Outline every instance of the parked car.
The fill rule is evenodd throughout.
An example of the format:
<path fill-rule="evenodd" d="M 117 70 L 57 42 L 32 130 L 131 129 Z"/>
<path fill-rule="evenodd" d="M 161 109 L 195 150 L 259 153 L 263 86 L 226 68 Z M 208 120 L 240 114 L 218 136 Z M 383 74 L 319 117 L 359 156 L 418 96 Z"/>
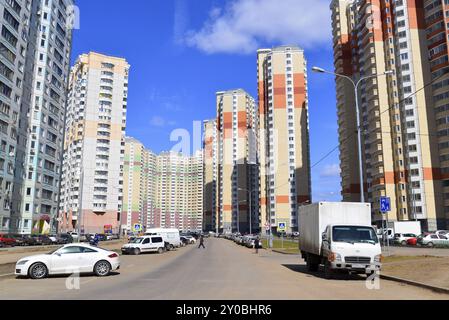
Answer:
<path fill-rule="evenodd" d="M 42 245 L 51 245 L 55 244 L 51 238 L 49 236 L 45 235 L 41 235 L 40 237 Z"/>
<path fill-rule="evenodd" d="M 419 237 L 418 239 L 418 243 L 423 246 L 433 247 L 435 246 L 448 245 L 449 247 L 449 241 L 448 237 L 442 235 L 430 234 L 428 235 Z"/>
<path fill-rule="evenodd" d="M 407 241 L 407 245 L 412 246 L 416 246 L 417 244 L 417 237 L 413 238 L 409 238 Z"/>
<path fill-rule="evenodd" d="M 120 267 L 119 255 L 117 253 L 85 244 L 68 244 L 49 253 L 26 257 L 21 259 L 16 263 L 15 272 L 16 276 L 29 277 L 33 279 L 42 279 L 50 275 L 67 274 L 71 274 L 75 272 L 86 273 L 93 273 L 100 277 L 109 275 L 111 271 L 118 270 Z"/>
<path fill-rule="evenodd" d="M 188 235 L 185 235 L 187 236 L 183 236 L 189 241 L 189 244 L 195 244 L 197 240 L 192 236 Z"/>
<path fill-rule="evenodd" d="M 65 240 L 67 244 L 73 243 L 74 241 L 73 237 L 70 234 L 66 233 L 68 234 L 62 233 L 64 234 L 60 234 L 60 237 Z"/>
<path fill-rule="evenodd" d="M 112 240 L 120 240 L 120 235 L 118 234 L 113 234 L 112 236 Z"/>
<path fill-rule="evenodd" d="M 28 246 L 33 246 L 37 245 L 37 243 L 36 239 L 29 235 L 25 235 L 24 237 L 25 245 Z"/>
<path fill-rule="evenodd" d="M 15 234 L 16 235 L 8 235 L 5 237 L 10 238 L 15 240 L 15 246 L 24 246 L 26 245 L 26 241 L 24 236 L 23 235 L 19 235 Z"/>
<path fill-rule="evenodd" d="M 63 238 L 58 235 L 50 235 L 49 237 L 53 242 L 53 244 L 62 245 L 67 244 L 67 240 Z"/>
<path fill-rule="evenodd" d="M 75 242 L 79 241 L 80 236 L 78 232 L 71 231 L 73 232 L 68 232 L 68 233 L 72 238 L 74 243 Z"/>
<path fill-rule="evenodd" d="M 104 234 L 98 234 L 99 240 L 100 241 L 107 241 L 107 236 Z"/>
<path fill-rule="evenodd" d="M 396 233 L 394 237 L 394 243 L 399 244 L 404 246 L 407 245 L 407 240 L 413 238 L 417 238 L 417 235 L 413 234 L 408 234 Z"/>
<path fill-rule="evenodd" d="M 138 237 L 129 243 L 122 246 L 121 250 L 123 254 L 131 254 L 138 255 L 145 252 L 157 252 L 160 254 L 165 251 L 165 242 L 161 236 L 144 236 L 142 237 Z"/>
<path fill-rule="evenodd" d="M 256 241 L 258 241 L 259 245 L 258 247 L 259 249 L 262 248 L 262 242 L 259 238 L 259 240 L 257 240 L 257 237 L 255 237 L 251 238 L 247 243 L 246 246 L 249 248 L 255 248 Z"/>
<path fill-rule="evenodd" d="M 436 231 L 435 234 L 438 235 L 442 235 L 448 237 L 449 235 L 449 231 L 445 230 L 438 230 L 440 231 Z"/>
<path fill-rule="evenodd" d="M 186 237 L 182 236 L 180 238 L 182 246 L 186 246 L 190 244 L 190 242 Z"/>
<path fill-rule="evenodd" d="M 7 235 L 1 235 L 0 233 L 0 243 L 2 243 L 4 247 L 5 246 L 15 246 L 16 244 L 16 240 Z"/>
<path fill-rule="evenodd" d="M 35 244 L 36 245 L 42 245 L 43 243 L 42 244 L 42 239 L 39 235 L 35 234 L 30 236 L 33 240 L 34 238 Z"/>

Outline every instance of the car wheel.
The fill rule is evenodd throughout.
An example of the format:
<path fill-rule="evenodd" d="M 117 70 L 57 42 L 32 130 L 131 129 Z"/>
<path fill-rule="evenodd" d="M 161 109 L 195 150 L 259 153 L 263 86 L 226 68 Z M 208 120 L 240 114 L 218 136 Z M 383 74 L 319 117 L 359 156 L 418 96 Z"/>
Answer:
<path fill-rule="evenodd" d="M 140 249 L 136 248 L 133 250 L 133 254 L 136 255 L 140 255 L 141 251 L 140 253 Z"/>
<path fill-rule="evenodd" d="M 429 247 L 434 247 L 434 244 L 431 242 L 430 242 L 426 245 Z"/>
<path fill-rule="evenodd" d="M 158 254 L 162 254 L 164 251 L 165 250 L 161 247 L 159 248 L 158 249 Z"/>
<path fill-rule="evenodd" d="M 96 263 L 96 264 L 94 267 L 94 271 L 95 275 L 99 277 L 103 277 L 109 275 L 109 274 L 111 270 L 111 266 L 109 262 L 103 260 Z"/>
<path fill-rule="evenodd" d="M 404 247 L 405 245 L 406 247 L 407 243 L 406 241 L 402 241 L 401 243 Z"/>
<path fill-rule="evenodd" d="M 40 262 L 32 265 L 29 269 L 29 270 L 28 274 L 31 279 L 42 279 L 48 276 L 48 269 L 44 263 L 40 263 Z"/>

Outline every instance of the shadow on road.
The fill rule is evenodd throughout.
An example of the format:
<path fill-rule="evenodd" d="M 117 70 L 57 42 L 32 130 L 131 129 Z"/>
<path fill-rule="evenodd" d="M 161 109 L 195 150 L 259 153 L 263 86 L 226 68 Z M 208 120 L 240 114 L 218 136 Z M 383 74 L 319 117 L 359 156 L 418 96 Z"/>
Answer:
<path fill-rule="evenodd" d="M 306 265 L 296 264 L 282 264 L 282 266 L 287 268 L 291 270 L 292 271 L 308 275 L 309 276 L 317 278 L 325 279 L 324 273 L 321 267 L 319 272 L 311 272 L 307 270 L 307 266 Z M 346 272 L 335 272 L 333 275 L 333 280 L 341 280 L 352 281 L 356 280 L 361 281 L 361 280 L 365 281 L 366 277 L 362 275 L 345 273 Z"/>
<path fill-rule="evenodd" d="M 47 277 L 43 279 L 39 279 L 41 280 L 50 279 L 61 279 L 68 278 L 73 275 L 63 274 L 61 275 L 50 275 Z M 90 278 L 88 277 L 94 278 L 98 278 L 92 273 L 82 273 L 84 274 L 80 274 L 80 278 Z M 120 272 L 113 271 L 115 272 L 112 272 L 107 276 L 104 278 L 113 277 L 120 275 Z M 32 278 L 21 276 L 16 276 L 15 279 L 20 280 L 33 280 L 31 279 Z M 34 280 L 32 281 L 40 281 L 38 280 Z"/>

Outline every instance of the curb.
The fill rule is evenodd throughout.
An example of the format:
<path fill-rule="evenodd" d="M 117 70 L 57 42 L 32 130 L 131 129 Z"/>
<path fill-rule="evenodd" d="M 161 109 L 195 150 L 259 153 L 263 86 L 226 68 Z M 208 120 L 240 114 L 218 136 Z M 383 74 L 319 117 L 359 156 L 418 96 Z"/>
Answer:
<path fill-rule="evenodd" d="M 398 282 L 398 283 L 402 283 L 429 290 L 433 291 L 438 293 L 449 294 L 449 289 L 440 287 L 433 286 L 410 280 L 408 280 L 392 276 L 384 275 L 381 274 L 380 277 L 381 279 Z"/>
<path fill-rule="evenodd" d="M 299 253 L 290 253 L 281 251 L 274 249 L 276 250 L 270 250 L 273 252 L 286 255 L 299 255 Z"/>

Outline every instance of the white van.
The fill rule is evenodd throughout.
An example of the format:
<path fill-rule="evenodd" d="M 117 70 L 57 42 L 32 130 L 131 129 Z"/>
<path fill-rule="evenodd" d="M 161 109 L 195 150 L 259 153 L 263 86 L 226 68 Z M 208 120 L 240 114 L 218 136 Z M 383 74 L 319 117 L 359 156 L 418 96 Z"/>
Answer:
<path fill-rule="evenodd" d="M 153 236 L 161 236 L 164 240 L 166 242 L 170 244 L 171 248 L 177 248 L 181 247 L 181 244 L 180 233 L 178 229 L 162 228 L 152 228 L 147 230 L 144 235 Z"/>
<path fill-rule="evenodd" d="M 145 252 L 157 252 L 160 254 L 164 252 L 165 247 L 165 243 L 162 236 L 146 236 L 140 237 L 134 239 L 129 243 L 122 246 L 121 250 L 123 254 L 131 254 L 138 255 Z"/>

